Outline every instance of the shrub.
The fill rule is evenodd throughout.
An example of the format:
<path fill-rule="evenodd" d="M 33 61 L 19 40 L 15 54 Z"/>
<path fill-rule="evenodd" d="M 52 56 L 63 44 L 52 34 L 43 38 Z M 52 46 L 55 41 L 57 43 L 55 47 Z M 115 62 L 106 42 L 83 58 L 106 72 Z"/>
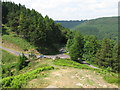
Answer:
<path fill-rule="evenodd" d="M 50 70 L 55 68 L 52 66 L 48 66 L 46 67 L 41 67 L 37 69 L 30 72 L 24 73 L 26 74 L 21 74 L 16 76 L 12 76 L 5 78 L 2 79 L 2 87 L 5 88 L 21 88 L 23 84 L 26 84 L 28 80 L 31 80 L 37 77 L 38 75 L 37 74 L 42 71 L 46 70 Z"/>

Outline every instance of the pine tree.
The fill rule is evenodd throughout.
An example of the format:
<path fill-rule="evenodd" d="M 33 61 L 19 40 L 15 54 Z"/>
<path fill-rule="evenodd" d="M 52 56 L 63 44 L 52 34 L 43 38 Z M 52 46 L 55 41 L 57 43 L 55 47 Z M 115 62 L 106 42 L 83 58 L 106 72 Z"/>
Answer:
<path fill-rule="evenodd" d="M 75 37 L 74 35 L 73 43 L 70 47 L 70 56 L 72 60 L 78 61 L 78 58 L 82 59 L 83 55 L 84 42 L 83 37 L 79 32 L 76 32 Z"/>
<path fill-rule="evenodd" d="M 92 35 L 90 36 L 86 35 L 85 37 L 84 35 L 84 42 L 85 40 L 84 47 L 84 52 L 83 59 L 86 60 L 93 62 L 94 60 L 95 55 L 98 49 L 99 49 L 99 45 L 100 46 L 96 37 Z"/>
<path fill-rule="evenodd" d="M 95 60 L 96 64 L 99 64 L 97 65 L 105 67 L 108 68 L 106 67 L 111 67 L 112 63 L 112 53 L 113 45 L 113 41 L 109 39 L 104 39 L 102 42 L 101 47 L 96 54 L 96 59 Z"/>

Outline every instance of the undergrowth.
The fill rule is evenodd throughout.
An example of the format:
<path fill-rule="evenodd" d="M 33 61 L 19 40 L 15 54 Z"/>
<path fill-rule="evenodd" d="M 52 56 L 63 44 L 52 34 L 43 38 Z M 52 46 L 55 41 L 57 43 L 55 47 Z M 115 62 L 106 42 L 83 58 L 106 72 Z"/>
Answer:
<path fill-rule="evenodd" d="M 37 68 L 37 69 L 30 72 L 24 73 L 26 74 L 19 74 L 21 75 L 7 77 L 2 79 L 2 87 L 5 88 L 21 88 L 23 84 L 25 85 L 29 79 L 30 80 L 31 80 L 38 77 L 39 76 L 41 75 L 37 75 L 42 71 L 54 69 L 54 67 L 52 66 L 46 66 L 48 67 L 43 67 Z M 43 76 L 43 75 L 42 74 L 42 76 Z"/>

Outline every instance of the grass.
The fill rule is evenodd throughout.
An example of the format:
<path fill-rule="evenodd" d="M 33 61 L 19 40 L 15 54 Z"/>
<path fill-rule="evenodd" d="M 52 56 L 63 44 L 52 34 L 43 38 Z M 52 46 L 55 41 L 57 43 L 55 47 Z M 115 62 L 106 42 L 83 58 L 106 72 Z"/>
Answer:
<path fill-rule="evenodd" d="M 57 59 L 59 60 L 55 60 L 54 63 L 55 65 L 64 66 L 72 67 L 77 68 L 84 69 L 95 70 L 97 74 L 98 74 L 102 75 L 104 80 L 105 80 L 109 83 L 113 83 L 117 84 L 120 83 L 120 80 L 118 78 L 118 74 L 117 73 L 109 72 L 108 70 L 104 69 L 94 69 L 86 65 L 75 62 L 75 61 L 63 59 Z"/>
<path fill-rule="evenodd" d="M 27 49 L 27 50 L 30 49 L 35 49 L 36 47 L 30 44 L 30 43 L 23 39 L 13 34 L 9 34 L 11 35 L 4 35 L 3 34 L 2 39 L 10 43 L 12 43 L 16 45 L 22 49 L 24 50 Z"/>
<path fill-rule="evenodd" d="M 102 78 L 107 81 L 109 83 L 119 84 L 120 83 L 120 79 L 118 77 L 118 73 L 109 72 L 108 70 L 104 69 L 99 69 L 95 71 L 104 77 Z"/>
<path fill-rule="evenodd" d="M 105 80 L 109 83 L 116 83 L 116 84 L 120 83 L 120 80 L 118 78 L 118 73 L 115 73 L 110 71 L 109 72 L 107 68 L 99 68 L 101 69 L 97 69 L 96 72 L 97 72 L 103 76 L 104 80 Z M 85 61 L 92 65 L 98 67 L 99 67 L 99 66 L 89 61 Z"/>
<path fill-rule="evenodd" d="M 2 79 L 2 87 L 5 88 L 20 88 L 23 86 L 21 85 L 25 85 L 27 82 L 28 81 L 38 77 L 39 76 L 41 76 L 39 73 L 43 71 L 48 70 L 54 69 L 54 67 L 52 66 L 48 66 L 46 67 L 40 67 L 30 72 L 28 72 L 24 74 L 20 74 L 16 76 L 12 76 L 5 78 Z M 43 73 L 42 77 L 44 75 Z"/>
<path fill-rule="evenodd" d="M 63 59 L 58 59 L 54 61 L 54 63 L 55 65 L 66 66 L 77 68 L 84 69 L 92 69 L 92 68 L 86 65 L 82 64 L 79 63 L 68 59 L 69 60 Z"/>
<path fill-rule="evenodd" d="M 2 63 L 5 64 L 10 64 L 16 62 L 17 62 L 18 58 L 18 56 L 16 56 L 4 50 L 2 50 Z"/>

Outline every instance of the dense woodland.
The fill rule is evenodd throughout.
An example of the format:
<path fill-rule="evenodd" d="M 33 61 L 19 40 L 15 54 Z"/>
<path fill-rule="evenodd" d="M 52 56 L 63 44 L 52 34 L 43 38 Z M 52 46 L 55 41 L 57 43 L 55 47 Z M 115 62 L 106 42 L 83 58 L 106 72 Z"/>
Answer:
<path fill-rule="evenodd" d="M 63 27 L 59 24 L 57 24 L 50 18 L 47 15 L 44 17 L 39 13 L 33 9 L 32 10 L 28 9 L 23 5 L 20 4 L 18 5 L 14 3 L 10 2 L 3 2 L 2 5 L 2 16 L 3 24 L 4 24 L 11 28 L 11 31 L 16 33 L 20 37 L 25 39 L 32 44 L 33 44 L 38 47 L 38 50 L 43 50 L 47 49 L 47 50 L 51 48 L 56 46 L 56 44 L 65 44 L 67 40 L 67 34 L 69 31 L 69 30 Z M 5 29 L 3 32 L 4 35 L 5 31 Z M 42 49 L 43 48 L 45 49 Z"/>
<path fill-rule="evenodd" d="M 78 31 L 70 31 L 70 30 L 65 28 L 59 24 L 56 24 L 52 19 L 47 16 L 44 17 L 39 13 L 33 9 L 32 10 L 25 8 L 26 7 L 20 4 L 18 5 L 14 3 L 10 2 L 3 2 L 2 5 L 2 14 L 3 24 L 11 28 L 11 32 L 16 34 L 20 37 L 26 40 L 32 44 L 38 47 L 37 49 L 40 51 L 49 51 L 49 49 L 58 49 L 57 46 L 58 45 L 66 44 L 66 49 L 69 53 L 70 56 L 72 60 L 76 61 L 80 61 L 80 59 L 82 59 L 93 63 L 98 65 L 100 67 L 106 68 L 111 71 L 116 72 L 118 72 L 118 43 L 116 42 L 116 38 L 115 40 L 107 39 L 105 38 L 100 40 L 94 35 L 83 35 Z M 6 34 L 4 27 L 3 29 L 3 35 Z M 21 66 L 19 66 L 19 69 L 21 69 Z M 90 30 L 89 32 L 91 32 L 91 27 Z"/>
<path fill-rule="evenodd" d="M 72 60 L 79 62 L 81 62 L 83 60 L 94 63 L 95 64 L 102 68 L 107 68 L 109 71 L 118 72 L 119 61 L 118 58 L 118 43 L 116 43 L 116 41 L 109 39 L 105 38 L 102 40 L 98 40 L 96 36 L 90 35 L 83 35 L 79 32 L 77 32 L 79 31 L 71 33 L 74 34 L 70 36 L 67 42 L 66 47 Z"/>

